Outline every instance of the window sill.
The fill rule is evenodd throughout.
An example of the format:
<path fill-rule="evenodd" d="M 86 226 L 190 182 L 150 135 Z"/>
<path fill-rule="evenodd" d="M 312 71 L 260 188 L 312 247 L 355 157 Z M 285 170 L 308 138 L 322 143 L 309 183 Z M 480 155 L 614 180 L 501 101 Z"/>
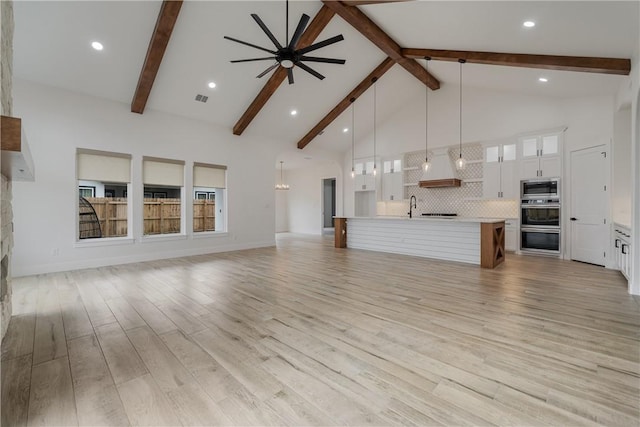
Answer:
<path fill-rule="evenodd" d="M 175 234 L 153 235 L 146 235 L 141 237 L 140 240 L 141 243 L 152 243 L 168 241 L 186 240 L 187 236 L 184 234 L 179 234 Z"/>
<path fill-rule="evenodd" d="M 229 233 L 227 232 L 219 232 L 213 231 L 211 232 L 194 232 L 192 235 L 194 240 L 195 239 L 210 238 L 225 237 L 229 235 Z"/>
<path fill-rule="evenodd" d="M 75 242 L 74 245 L 75 248 L 95 247 L 122 245 L 132 244 L 136 241 L 130 237 L 113 237 L 111 238 L 105 238 L 89 239 Z"/>

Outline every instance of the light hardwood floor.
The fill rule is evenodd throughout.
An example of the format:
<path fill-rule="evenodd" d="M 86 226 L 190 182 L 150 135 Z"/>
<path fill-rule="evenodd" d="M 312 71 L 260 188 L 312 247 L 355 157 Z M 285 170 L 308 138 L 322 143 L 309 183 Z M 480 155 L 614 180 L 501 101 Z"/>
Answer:
<path fill-rule="evenodd" d="M 454 425 L 639 425 L 640 390 L 640 306 L 628 293 L 620 273 L 581 263 L 508 254 L 506 262 L 493 271 L 463 264 L 332 247 L 330 237 L 279 236 L 278 247 L 101 268 L 15 279 L 14 284 L 14 315 L 2 347 L 2 426 L 25 425 Z"/>

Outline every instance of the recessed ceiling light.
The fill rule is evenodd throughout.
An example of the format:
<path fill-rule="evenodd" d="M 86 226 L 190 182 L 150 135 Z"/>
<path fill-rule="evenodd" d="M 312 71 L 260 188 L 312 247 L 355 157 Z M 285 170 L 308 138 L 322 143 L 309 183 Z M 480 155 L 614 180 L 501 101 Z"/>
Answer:
<path fill-rule="evenodd" d="M 536 23 L 533 21 L 527 20 L 529 21 L 524 21 L 523 24 L 524 27 L 529 28 L 535 27 Z"/>
<path fill-rule="evenodd" d="M 99 51 L 103 50 L 103 45 L 99 42 L 95 41 L 91 43 L 92 48 Z"/>
<path fill-rule="evenodd" d="M 540 77 L 538 80 L 541 82 L 546 82 L 544 83 L 548 82 L 548 79 L 544 77 Z"/>
<path fill-rule="evenodd" d="M 347 133 L 349 130 L 349 128 L 344 128 L 343 131 L 343 133 Z"/>
<path fill-rule="evenodd" d="M 212 81 L 208 83 L 208 87 L 212 89 L 216 87 L 216 83 Z"/>
<path fill-rule="evenodd" d="M 295 110 L 291 110 L 290 115 L 294 116 L 297 115 L 297 110 L 293 109 Z"/>

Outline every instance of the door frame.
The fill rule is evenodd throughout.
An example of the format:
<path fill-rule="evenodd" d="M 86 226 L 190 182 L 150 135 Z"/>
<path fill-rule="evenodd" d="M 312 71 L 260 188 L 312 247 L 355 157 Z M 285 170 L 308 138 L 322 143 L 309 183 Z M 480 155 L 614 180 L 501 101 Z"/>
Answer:
<path fill-rule="evenodd" d="M 326 180 L 333 180 L 335 184 L 335 191 L 333 197 L 333 203 L 336 211 L 336 215 L 338 215 L 338 178 L 335 176 L 331 176 L 327 177 L 321 177 L 321 202 L 320 219 L 321 225 L 320 230 L 320 234 L 323 234 L 326 227 L 324 225 L 325 200 L 325 188 L 324 184 Z"/>
<path fill-rule="evenodd" d="M 563 259 L 572 260 L 572 228 L 570 220 L 572 216 L 571 196 L 573 173 L 572 157 L 573 153 L 599 147 L 607 153 L 607 160 L 605 163 L 605 184 L 607 188 L 606 195 L 606 205 L 605 209 L 607 225 L 607 243 L 605 246 L 607 255 L 604 264 L 605 268 L 614 268 L 615 261 L 613 243 L 611 237 L 613 229 L 612 216 L 612 205 L 611 201 L 612 193 L 611 184 L 612 180 L 611 155 L 611 138 L 601 143 L 571 150 L 568 155 L 567 168 L 567 172 L 565 176 L 565 183 L 563 191 L 562 202 L 564 212 L 562 215 L 564 218 L 563 223 L 563 227 L 566 231 L 563 238 L 564 242 Z"/>

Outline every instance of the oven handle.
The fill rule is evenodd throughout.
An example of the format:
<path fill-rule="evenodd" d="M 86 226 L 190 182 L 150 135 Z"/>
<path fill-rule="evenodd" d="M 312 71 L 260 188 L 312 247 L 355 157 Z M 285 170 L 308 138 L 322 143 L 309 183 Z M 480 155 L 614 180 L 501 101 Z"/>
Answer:
<path fill-rule="evenodd" d="M 559 228 L 555 229 L 543 228 L 528 228 L 524 227 L 526 228 L 521 228 L 521 232 L 536 232 L 541 233 L 556 234 L 560 234 L 560 230 Z"/>
<path fill-rule="evenodd" d="M 539 209 L 546 208 L 544 209 L 551 208 L 560 208 L 560 204 L 541 204 L 537 205 L 529 204 L 521 204 L 521 208 L 524 209 Z"/>

